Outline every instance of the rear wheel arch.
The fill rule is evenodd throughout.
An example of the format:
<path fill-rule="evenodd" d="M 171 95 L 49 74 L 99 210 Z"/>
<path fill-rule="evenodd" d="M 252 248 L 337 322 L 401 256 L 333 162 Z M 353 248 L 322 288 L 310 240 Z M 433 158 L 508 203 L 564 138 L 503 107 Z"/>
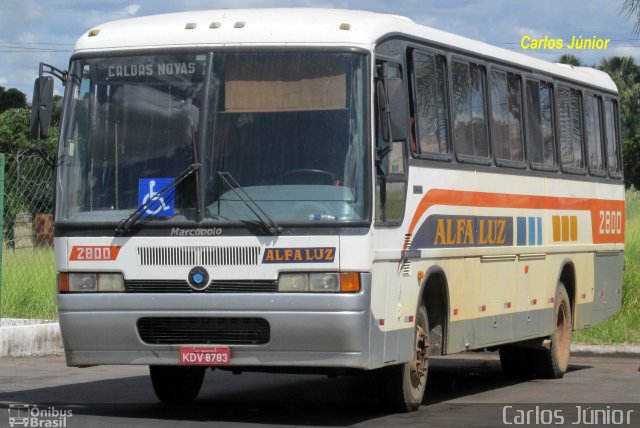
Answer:
<path fill-rule="evenodd" d="M 572 328 L 575 328 L 576 319 L 575 314 L 576 314 L 577 294 L 576 296 L 577 285 L 576 272 L 574 262 L 569 259 L 563 261 L 562 267 L 556 284 L 562 283 L 564 286 L 569 297 L 571 313 L 572 315 Z"/>
<path fill-rule="evenodd" d="M 420 298 L 427 311 L 429 326 L 430 355 L 442 355 L 446 354 L 446 350 L 449 315 L 449 291 L 447 279 L 443 269 L 439 266 L 431 266 L 425 273 L 421 286 L 420 293 Z"/>

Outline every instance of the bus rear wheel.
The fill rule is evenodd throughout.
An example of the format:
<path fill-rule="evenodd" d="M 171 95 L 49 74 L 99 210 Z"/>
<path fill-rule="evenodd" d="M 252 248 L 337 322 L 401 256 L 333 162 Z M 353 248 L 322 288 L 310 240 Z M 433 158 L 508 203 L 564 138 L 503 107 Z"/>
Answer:
<path fill-rule="evenodd" d="M 401 412 L 410 412 L 418 410 L 422 402 L 426 386 L 428 369 L 429 345 L 429 328 L 427 312 L 425 307 L 421 305 L 418 309 L 416 318 L 414 348 L 413 359 L 406 363 L 385 368 L 385 385 L 388 401 L 391 405 L 393 410 Z"/>
<path fill-rule="evenodd" d="M 562 378 L 568 369 L 572 329 L 572 313 L 570 300 L 564 284 L 559 283 L 556 294 L 554 309 L 554 330 L 550 337 L 551 341 L 551 345 L 549 349 L 535 350 L 532 356 L 533 367 L 538 377 L 550 379 L 555 379 Z"/>
<path fill-rule="evenodd" d="M 153 365 L 149 367 L 152 384 L 156 395 L 159 400 L 165 403 L 185 403 L 192 402 L 197 397 L 202 385 L 206 368 L 204 367 L 178 366 L 161 366 Z"/>

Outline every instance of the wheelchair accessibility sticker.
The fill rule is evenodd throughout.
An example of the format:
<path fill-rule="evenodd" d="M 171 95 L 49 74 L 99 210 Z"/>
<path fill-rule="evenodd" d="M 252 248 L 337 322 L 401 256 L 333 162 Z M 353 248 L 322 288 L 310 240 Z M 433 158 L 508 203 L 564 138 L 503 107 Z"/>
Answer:
<path fill-rule="evenodd" d="M 159 194 L 165 188 L 173 186 L 174 182 L 174 178 L 141 178 L 139 182 L 138 205 L 148 204 L 143 214 L 144 217 L 152 216 L 163 217 L 174 216 L 174 204 L 175 188 L 161 196 Z"/>

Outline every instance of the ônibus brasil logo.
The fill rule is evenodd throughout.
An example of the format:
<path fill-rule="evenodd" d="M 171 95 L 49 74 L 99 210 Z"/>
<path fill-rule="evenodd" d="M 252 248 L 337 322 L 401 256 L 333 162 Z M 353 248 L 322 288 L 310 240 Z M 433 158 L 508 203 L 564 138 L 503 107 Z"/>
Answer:
<path fill-rule="evenodd" d="M 67 427 L 67 420 L 73 416 L 71 409 L 64 409 L 53 406 L 43 406 L 28 404 L 11 404 L 8 406 L 9 420 L 9 427 L 14 427 L 63 428 Z"/>

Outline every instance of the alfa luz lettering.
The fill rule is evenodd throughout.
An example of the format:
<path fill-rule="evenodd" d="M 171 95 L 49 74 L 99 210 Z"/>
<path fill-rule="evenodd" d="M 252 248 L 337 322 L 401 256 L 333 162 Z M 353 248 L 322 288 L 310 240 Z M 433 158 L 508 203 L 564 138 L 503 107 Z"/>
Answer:
<path fill-rule="evenodd" d="M 263 263 L 310 263 L 333 262 L 335 257 L 335 247 L 325 247 L 323 248 L 280 248 L 266 249 L 263 258 Z"/>
<path fill-rule="evenodd" d="M 509 229 L 512 223 L 509 218 L 467 217 L 438 217 L 435 227 L 435 234 L 431 246 L 492 246 L 509 245 L 511 239 L 512 233 Z"/>

